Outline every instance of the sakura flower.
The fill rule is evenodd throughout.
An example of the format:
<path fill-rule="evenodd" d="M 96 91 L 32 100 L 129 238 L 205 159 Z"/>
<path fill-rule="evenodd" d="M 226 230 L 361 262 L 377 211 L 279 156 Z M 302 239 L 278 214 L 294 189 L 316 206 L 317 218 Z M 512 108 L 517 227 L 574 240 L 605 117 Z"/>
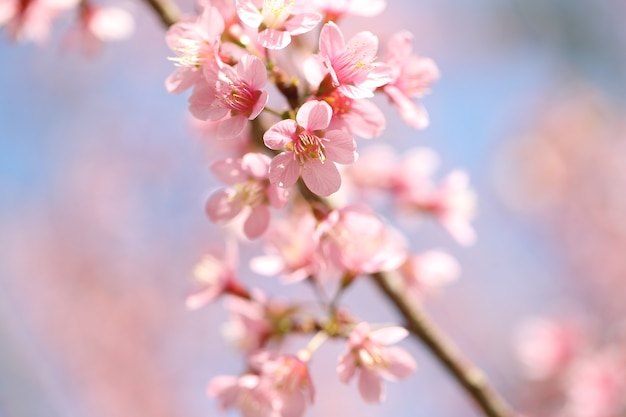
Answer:
<path fill-rule="evenodd" d="M 62 12 L 77 6 L 79 0 L 0 0 L 0 26 L 4 26 L 10 38 L 16 41 L 33 41 L 38 43 L 42 43 L 48 39 L 53 21 Z"/>
<path fill-rule="evenodd" d="M 373 96 L 376 88 L 388 83 L 391 79 L 391 69 L 385 63 L 375 62 L 378 46 L 378 38 L 370 32 L 366 31 L 360 32 L 346 42 L 338 26 L 332 22 L 324 24 L 321 32 L 319 43 L 319 54 L 311 57 L 305 62 L 304 67 L 305 76 L 311 85 L 318 86 L 318 96 L 327 94 L 337 89 L 344 95 L 350 98 L 359 99 Z"/>
<path fill-rule="evenodd" d="M 523 366 L 523 370 L 528 377 L 534 379 L 544 379 L 553 377 L 565 371 L 575 358 L 581 347 L 581 336 L 576 328 L 568 323 L 562 323 L 538 317 L 526 320 L 515 333 L 515 346 L 517 355 Z"/>
<path fill-rule="evenodd" d="M 284 49 L 291 41 L 291 36 L 303 34 L 313 29 L 321 21 L 322 16 L 315 12 L 308 12 L 303 9 L 305 1 L 301 0 L 263 0 L 260 10 L 256 5 L 254 0 L 236 0 L 237 14 L 244 24 L 250 27 L 259 29 L 258 40 L 263 47 L 270 49 Z"/>
<path fill-rule="evenodd" d="M 171 93 L 179 93 L 197 84 L 203 77 L 202 69 L 206 66 L 218 66 L 218 52 L 220 39 L 225 27 L 224 19 L 216 7 L 207 5 L 196 19 L 186 18 L 170 27 L 166 35 L 168 46 L 177 53 L 177 57 L 170 59 L 178 66 L 177 70 L 168 77 L 165 83 L 167 91 Z"/>
<path fill-rule="evenodd" d="M 329 129 L 344 129 L 351 134 L 357 136 L 364 138 L 372 138 L 380 135 L 384 129 L 386 124 L 384 115 L 376 105 L 371 101 L 367 99 L 362 99 L 356 100 L 343 95 L 339 90 L 335 90 L 328 94 L 317 98 L 323 100 L 331 106 L 333 113 Z"/>
<path fill-rule="evenodd" d="M 316 9 L 325 14 L 325 21 L 336 21 L 345 16 L 359 16 L 372 17 L 381 13 L 386 6 L 386 0 L 311 0 Z"/>
<path fill-rule="evenodd" d="M 301 106 L 296 115 L 296 120 L 283 120 L 271 127 L 264 135 L 264 142 L 267 147 L 274 150 L 287 149 L 272 159 L 270 166 L 269 176 L 271 183 L 276 184 L 281 187 L 291 187 L 301 175 L 306 186 L 313 192 L 321 196 L 327 196 L 337 191 L 341 184 L 341 177 L 335 163 L 350 164 L 356 160 L 356 145 L 353 137 L 340 130 L 325 130 L 329 125 L 332 115 L 332 109 L 325 101 L 309 101 Z"/>
<path fill-rule="evenodd" d="M 224 65 L 219 68 L 212 66 L 204 66 L 204 74 L 206 81 L 198 84 L 189 99 L 191 113 L 196 117 L 202 120 L 221 120 L 217 133 L 218 139 L 229 139 L 237 136 L 243 131 L 248 121 L 256 118 L 266 105 L 268 98 L 268 92 L 260 90 L 267 83 L 267 74 L 265 66 L 261 59 L 252 55 L 245 54 L 234 68 L 228 65 Z"/>
<path fill-rule="evenodd" d="M 234 242 L 229 241 L 227 245 L 225 253 L 214 251 L 205 254 L 195 267 L 193 273 L 194 278 L 200 287 L 198 291 L 189 296 L 186 301 L 187 307 L 191 309 L 197 309 L 209 303 L 221 295 L 229 293 L 241 296 L 247 298 L 248 296 L 246 291 L 237 280 L 237 249 Z"/>
<path fill-rule="evenodd" d="M 417 56 L 411 54 L 412 50 L 413 35 L 407 31 L 403 31 L 392 36 L 387 45 L 387 53 L 384 60 L 392 69 L 392 80 L 383 86 L 383 90 L 399 113 L 404 122 L 410 126 L 419 129 L 426 128 L 429 122 L 427 111 L 420 104 L 416 103 L 413 99 L 422 97 L 439 77 L 439 71 L 435 63 L 431 59 Z"/>
<path fill-rule="evenodd" d="M 265 232 L 270 222 L 270 211 L 268 205 L 277 208 L 282 208 L 286 202 L 288 191 L 270 184 L 268 177 L 268 171 L 271 159 L 265 155 L 257 153 L 249 153 L 240 158 L 229 158 L 217 161 L 212 164 L 211 168 L 215 175 L 225 184 L 233 187 L 219 190 L 210 197 L 206 205 L 206 211 L 209 217 L 213 222 L 221 224 L 228 222 L 245 210 L 246 214 L 246 220 L 244 224 L 244 233 L 248 238 L 253 239 L 258 237 Z"/>
<path fill-rule="evenodd" d="M 436 250 L 433 250 L 417 255 L 412 256 L 399 268 L 407 291 L 410 297 L 420 299 L 423 295 L 436 291 L 439 287 L 457 279 L 460 273 L 460 267 L 457 261 L 450 255 L 444 252 Z"/>
<path fill-rule="evenodd" d="M 324 254 L 337 268 L 354 276 L 361 274 L 366 274 L 395 269 L 401 265 L 406 259 L 405 240 L 400 234 L 383 223 L 381 219 L 367 206 L 354 204 L 332 212 L 328 217 L 319 227 L 321 249 Z"/>
<path fill-rule="evenodd" d="M 272 323 L 269 321 L 266 308 L 266 303 L 264 300 L 237 298 L 228 298 L 225 303 L 226 308 L 230 314 L 230 321 L 225 324 L 222 330 L 225 337 L 228 340 L 238 349 L 245 352 L 253 352 L 263 347 L 272 334 L 273 330 Z"/>
<path fill-rule="evenodd" d="M 83 51 L 87 54 L 91 54 L 96 53 L 101 46 L 103 42 L 108 42 L 122 40 L 128 38 L 134 30 L 134 20 L 132 14 L 123 9 L 114 7 L 98 7 L 90 5 L 87 3 L 81 3 L 80 10 L 80 19 L 79 24 L 76 29 L 70 32 L 64 40 L 67 45 L 81 44 Z"/>
<path fill-rule="evenodd" d="M 315 218 L 308 209 L 298 210 L 288 219 L 281 222 L 274 223 L 265 236 L 268 255 L 256 257 L 251 260 L 251 269 L 260 274 L 269 276 L 276 275 L 282 275 L 287 282 L 295 282 L 303 280 L 310 276 L 317 275 L 322 267 L 322 261 L 317 250 L 318 242 L 315 233 L 317 222 Z"/>
<path fill-rule="evenodd" d="M 408 331 L 401 327 L 386 327 L 371 331 L 368 322 L 360 322 L 350 334 L 345 353 L 339 357 L 337 368 L 340 380 L 347 384 L 358 372 L 358 387 L 361 397 L 367 402 L 371 403 L 384 401 L 384 390 L 382 378 L 390 380 L 397 380 L 406 378 L 415 370 L 416 364 L 412 357 L 402 348 L 387 346 L 398 342 L 408 336 Z"/>
<path fill-rule="evenodd" d="M 222 411 L 233 407 L 238 409 L 243 417 L 275 417 L 276 415 L 272 407 L 273 392 L 261 383 L 261 379 L 258 375 L 252 374 L 246 374 L 238 377 L 222 375 L 213 378 L 209 384 L 208 391 L 208 396 L 216 398 Z"/>

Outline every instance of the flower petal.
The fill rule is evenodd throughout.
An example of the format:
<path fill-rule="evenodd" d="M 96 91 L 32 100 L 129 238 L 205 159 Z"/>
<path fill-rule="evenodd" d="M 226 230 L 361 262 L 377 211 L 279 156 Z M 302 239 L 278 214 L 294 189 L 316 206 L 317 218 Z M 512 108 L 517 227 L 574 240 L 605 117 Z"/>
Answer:
<path fill-rule="evenodd" d="M 342 53 L 345 47 L 345 40 L 338 26 L 332 22 L 328 22 L 323 27 L 320 33 L 319 46 L 321 56 L 334 57 Z"/>
<path fill-rule="evenodd" d="M 278 30 L 269 28 L 259 32 L 257 38 L 258 42 L 264 47 L 268 49 L 277 50 L 283 49 L 288 46 L 291 41 L 291 35 L 286 31 Z"/>
<path fill-rule="evenodd" d="M 248 121 L 248 118 L 242 114 L 239 114 L 222 120 L 219 125 L 217 131 L 217 140 L 225 140 L 234 138 L 241 134 L 245 128 Z"/>
<path fill-rule="evenodd" d="M 371 341 L 377 344 L 384 345 L 389 345 L 394 344 L 402 340 L 408 336 L 409 332 L 405 328 L 398 326 L 391 326 L 378 329 L 371 331 L 369 337 Z"/>
<path fill-rule="evenodd" d="M 366 368 L 361 368 L 358 384 L 359 391 L 364 401 L 368 403 L 379 403 L 384 401 L 384 391 L 382 378 L 376 373 L 371 371 Z"/>
<path fill-rule="evenodd" d="M 332 115 L 332 109 L 329 104 L 324 101 L 319 101 L 314 100 L 304 103 L 297 112 L 296 119 L 297 123 L 309 131 L 322 130 L 327 128 L 330 122 Z"/>
<path fill-rule="evenodd" d="M 208 200 L 206 204 L 205 210 L 209 218 L 214 222 L 220 224 L 228 222 L 240 213 L 243 208 L 243 204 L 240 198 L 236 198 L 235 190 L 229 189 L 223 189 L 214 193 Z"/>
<path fill-rule="evenodd" d="M 355 373 L 356 369 L 356 360 L 355 355 L 349 351 L 344 354 L 340 356 L 338 362 L 337 367 L 337 371 L 340 381 L 346 384 L 351 380 Z"/>
<path fill-rule="evenodd" d="M 219 181 L 226 185 L 233 185 L 245 181 L 248 177 L 247 173 L 242 168 L 242 159 L 227 158 L 225 159 L 218 160 L 211 164 L 210 168 L 213 174 L 217 177 Z"/>
<path fill-rule="evenodd" d="M 270 127 L 265 133 L 263 137 L 264 142 L 267 147 L 273 150 L 280 150 L 284 148 L 286 144 L 290 143 L 296 131 L 297 125 L 296 121 L 288 119 L 290 120 L 284 120 L 277 123 Z"/>
<path fill-rule="evenodd" d="M 267 229 L 269 225 L 270 221 L 270 210 L 266 205 L 262 204 L 252 208 L 252 209 L 244 224 L 243 230 L 245 235 L 250 239 L 255 239 L 261 236 Z"/>
<path fill-rule="evenodd" d="M 298 180 L 300 173 L 300 166 L 298 162 L 295 158 L 293 152 L 285 152 L 274 157 L 270 165 L 269 174 L 269 178 L 271 183 L 284 188 L 290 187 Z"/>
<path fill-rule="evenodd" d="M 236 0 L 236 11 L 238 16 L 244 24 L 253 28 L 258 28 L 261 24 L 263 20 L 263 16 L 257 8 L 252 0 Z"/>
<path fill-rule="evenodd" d="M 319 13 L 311 12 L 292 15 L 285 23 L 285 27 L 288 32 L 292 35 L 299 35 L 310 31 L 322 20 L 322 16 Z"/>
<path fill-rule="evenodd" d="M 387 359 L 389 365 L 385 372 L 387 377 L 392 377 L 389 379 L 402 379 L 406 378 L 412 374 L 416 368 L 416 363 L 409 353 L 403 349 L 398 347 L 387 348 Z"/>
<path fill-rule="evenodd" d="M 338 190 L 341 185 L 341 176 L 335 164 L 328 160 L 324 163 L 316 159 L 308 162 L 303 166 L 302 173 L 302 178 L 307 187 L 314 193 L 320 196 L 329 196 Z"/>
<path fill-rule="evenodd" d="M 325 133 L 325 138 L 331 141 L 327 144 L 324 152 L 328 159 L 341 164 L 349 164 L 355 162 L 357 158 L 355 139 L 349 134 L 340 130 L 332 130 Z"/>
<path fill-rule="evenodd" d="M 258 90 L 267 84 L 267 70 L 262 60 L 255 56 L 247 53 L 246 55 L 242 56 L 236 67 L 237 73 L 241 80 L 246 82 L 247 85 L 254 90 Z"/>

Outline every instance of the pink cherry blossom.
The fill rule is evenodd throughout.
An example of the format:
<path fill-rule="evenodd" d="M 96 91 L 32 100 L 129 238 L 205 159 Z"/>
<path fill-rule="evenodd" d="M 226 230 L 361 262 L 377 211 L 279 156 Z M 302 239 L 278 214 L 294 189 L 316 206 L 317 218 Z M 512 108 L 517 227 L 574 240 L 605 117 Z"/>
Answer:
<path fill-rule="evenodd" d="M 354 204 L 331 212 L 326 220 L 320 225 L 319 229 L 322 253 L 339 269 L 353 275 L 366 274 L 396 269 L 406 260 L 406 242 L 402 236 L 383 222 L 370 208 L 364 205 Z"/>
<path fill-rule="evenodd" d="M 273 393 L 268 387 L 261 383 L 261 376 L 253 374 L 246 374 L 239 377 L 221 375 L 212 379 L 208 387 L 208 395 L 217 399 L 219 406 L 222 411 L 233 407 L 238 409 L 243 417 L 277 417 L 272 405 Z"/>
<path fill-rule="evenodd" d="M 360 322 L 350 334 L 345 353 L 339 357 L 337 368 L 340 380 L 347 384 L 358 372 L 358 389 L 364 401 L 372 403 L 384 401 L 384 391 L 382 378 L 390 380 L 397 380 L 406 378 L 415 370 L 416 364 L 412 357 L 402 348 L 387 346 L 398 342 L 408 336 L 408 331 L 404 328 L 395 326 L 382 328 L 371 331 L 368 322 Z"/>
<path fill-rule="evenodd" d="M 337 191 L 341 184 L 341 177 L 335 163 L 350 164 L 356 160 L 356 145 L 353 137 L 340 130 L 333 130 L 325 131 L 331 121 L 332 109 L 325 101 L 309 101 L 301 106 L 296 115 L 296 120 L 284 120 L 274 125 L 264 134 L 263 138 L 266 146 L 271 149 L 276 150 L 287 149 L 272 159 L 269 176 L 271 182 L 281 187 L 291 187 L 301 175 L 306 186 L 314 193 L 323 196 L 327 196 Z"/>
<path fill-rule="evenodd" d="M 324 13 L 326 21 L 337 21 L 345 16 L 359 16 L 372 17 L 381 13 L 386 6 L 386 0 L 312 0 L 313 4 L 318 11 Z"/>
<path fill-rule="evenodd" d="M 177 57 L 170 59 L 178 66 L 177 70 L 167 78 L 165 84 L 169 93 L 179 93 L 197 84 L 203 77 L 203 67 L 208 66 L 214 67 L 218 66 L 220 38 L 224 31 L 225 25 L 224 19 L 216 7 L 207 5 L 196 18 L 185 18 L 170 27 L 166 35 L 168 46 L 177 53 Z"/>
<path fill-rule="evenodd" d="M 240 158 L 228 158 L 214 162 L 211 167 L 214 174 L 225 184 L 233 187 L 219 190 L 210 197 L 206 205 L 206 213 L 212 221 L 219 224 L 227 223 L 244 211 L 246 217 L 243 230 L 246 236 L 251 239 L 257 238 L 263 234 L 269 225 L 271 216 L 269 206 L 279 209 L 285 205 L 288 195 L 288 190 L 272 185 L 268 179 L 268 171 L 271 159 L 265 155 L 257 153 L 249 153 Z"/>
<path fill-rule="evenodd" d="M 270 49 L 284 49 L 291 41 L 291 36 L 303 34 L 310 31 L 321 21 L 322 17 L 319 13 L 304 11 L 305 0 L 263 0 L 260 9 L 256 6 L 257 0 L 236 0 L 237 13 L 242 22 L 246 25 L 253 28 L 259 28 L 258 41 L 264 47 Z"/>
<path fill-rule="evenodd" d="M 321 32 L 319 43 L 319 54 L 311 57 L 304 64 L 305 75 L 310 84 L 317 88 L 318 95 L 325 95 L 337 89 L 345 96 L 355 99 L 373 97 L 375 88 L 383 86 L 391 80 L 391 68 L 380 62 L 375 62 L 378 46 L 378 38 L 369 31 L 359 32 L 346 43 L 338 26 L 332 22 L 324 24 Z"/>
<path fill-rule="evenodd" d="M 186 303 L 188 308 L 193 309 L 197 309 L 209 303 L 221 295 L 228 293 L 239 295 L 246 296 L 246 292 L 237 279 L 237 250 L 236 245 L 233 241 L 228 241 L 225 253 L 214 251 L 205 254 L 195 267 L 193 273 L 194 279 L 199 285 L 199 289 L 187 298 Z"/>
<path fill-rule="evenodd" d="M 404 281 L 406 291 L 411 298 L 418 299 L 427 294 L 432 293 L 442 286 L 447 284 L 457 279 L 460 274 L 460 267 L 458 262 L 450 255 L 444 252 L 436 250 L 431 250 L 418 255 L 411 256 L 400 268 L 401 274 Z"/>
<path fill-rule="evenodd" d="M 305 208 L 300 210 L 295 210 L 292 216 L 280 222 L 275 222 L 265 236 L 267 255 L 256 257 L 251 260 L 251 269 L 260 274 L 269 276 L 281 275 L 286 282 L 296 282 L 318 274 L 323 267 L 318 250 L 318 240 L 315 232 L 317 225 L 317 221 L 309 209 Z"/>
<path fill-rule="evenodd" d="M 230 315 L 230 319 L 223 328 L 224 336 L 238 349 L 244 352 L 250 353 L 262 348 L 273 333 L 272 323 L 268 320 L 268 305 L 267 301 L 255 296 L 250 300 L 242 298 L 228 298 L 225 302 L 225 306 Z"/>
<path fill-rule="evenodd" d="M 402 31 L 392 36 L 387 45 L 387 53 L 384 60 L 392 69 L 392 80 L 383 86 L 383 90 L 399 113 L 402 118 L 409 126 L 419 129 L 427 127 L 429 122 L 428 115 L 424 107 L 414 101 L 414 99 L 422 97 L 439 77 L 439 71 L 434 61 L 429 58 L 420 57 L 411 54 L 412 50 L 413 35 L 407 31 Z"/>
<path fill-rule="evenodd" d="M 43 43 L 48 39 L 54 19 L 61 13 L 78 5 L 79 0 L 0 0 L 0 27 L 3 25 L 10 38 L 16 41 L 33 41 L 39 43 Z"/>
<path fill-rule="evenodd" d="M 544 379 L 553 377 L 565 371 L 581 350 L 581 335 L 577 328 L 570 323 L 562 323 L 544 318 L 537 317 L 525 321 L 517 330 L 515 336 L 515 346 L 517 355 L 523 366 L 524 373 L 531 379 Z"/>
<path fill-rule="evenodd" d="M 135 24 L 133 16 L 127 11 L 123 9 L 115 7 L 100 7 L 92 6 L 87 3 L 81 3 L 80 10 L 80 19 L 77 26 L 73 31 L 69 32 L 64 41 L 67 46 L 80 46 L 85 54 L 92 54 L 97 53 L 103 42 L 108 42 L 122 40 L 127 38 L 133 33 Z"/>
<path fill-rule="evenodd" d="M 380 135 L 384 129 L 386 124 L 385 117 L 378 107 L 371 101 L 367 99 L 362 99 L 356 100 L 343 95 L 339 90 L 335 90 L 327 95 L 317 98 L 323 100 L 331 106 L 333 113 L 329 129 L 344 129 L 350 134 L 364 138 L 372 138 Z"/>
<path fill-rule="evenodd" d="M 217 133 L 218 139 L 229 139 L 237 136 L 243 131 L 248 121 L 256 118 L 266 105 L 268 98 L 268 93 L 261 89 L 267 83 L 267 73 L 264 62 L 256 56 L 245 54 L 234 68 L 228 65 L 224 65 L 220 67 L 210 66 L 204 66 L 204 74 L 206 81 L 197 84 L 189 100 L 191 114 L 202 120 L 221 120 Z"/>

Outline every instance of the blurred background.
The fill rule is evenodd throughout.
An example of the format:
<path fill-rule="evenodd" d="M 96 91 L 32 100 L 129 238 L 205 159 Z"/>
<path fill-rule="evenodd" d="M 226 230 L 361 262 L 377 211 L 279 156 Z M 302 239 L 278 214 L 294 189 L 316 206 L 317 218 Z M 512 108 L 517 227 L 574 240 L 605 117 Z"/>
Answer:
<path fill-rule="evenodd" d="M 190 313 L 183 302 L 191 287 L 191 269 L 205 251 L 221 244 L 222 234 L 204 215 L 203 203 L 216 184 L 208 168 L 212 153 L 206 136 L 192 127 L 185 96 L 167 95 L 163 83 L 173 68 L 161 24 L 142 2 L 120 4 L 136 16 L 136 31 L 130 40 L 106 45 L 92 57 L 58 45 L 69 19 L 61 19 L 47 44 L 13 44 L 5 35 L 0 42 L 0 402 L 0 417 L 153 417 L 218 415 L 216 403 L 205 395 L 207 382 L 215 375 L 239 373 L 243 360 L 219 335 L 226 316 L 219 304 Z M 443 76 L 423 102 L 430 113 L 431 127 L 421 132 L 406 127 L 383 99 L 378 101 L 389 118 L 382 140 L 402 150 L 425 145 L 441 154 L 441 176 L 456 167 L 467 170 L 478 197 L 477 244 L 468 248 L 457 245 L 442 229 L 427 221 L 413 238 L 415 249 L 442 248 L 457 257 L 463 270 L 460 280 L 426 302 L 426 308 L 471 359 L 484 369 L 499 391 L 519 410 L 530 416 L 623 417 L 626 383 L 608 370 L 625 369 L 623 355 L 626 306 L 626 89 L 626 5 L 623 1 L 561 0 L 422 0 L 410 3 L 390 1 L 384 13 L 376 18 L 348 18 L 343 26 L 348 35 L 367 29 L 377 33 L 383 45 L 396 30 L 407 29 L 415 34 L 415 52 L 435 59 Z M 471 402 L 420 344 L 408 339 L 402 343 L 417 359 L 420 368 L 408 381 L 387 385 L 387 402 L 378 406 L 363 405 L 354 387 L 339 384 L 333 367 L 342 346 L 331 344 L 314 364 L 319 395 L 308 416 L 478 416 Z M 367 319 L 374 305 L 378 321 L 394 321 L 393 312 L 364 280 L 346 296 L 349 306 Z M 532 375 L 528 368 L 542 359 L 557 367 L 550 375 Z M 594 381 L 592 388 L 571 381 Z M 520 342 L 519 328 L 527 328 Z M 191 12 L 191 2 L 180 7 Z"/>

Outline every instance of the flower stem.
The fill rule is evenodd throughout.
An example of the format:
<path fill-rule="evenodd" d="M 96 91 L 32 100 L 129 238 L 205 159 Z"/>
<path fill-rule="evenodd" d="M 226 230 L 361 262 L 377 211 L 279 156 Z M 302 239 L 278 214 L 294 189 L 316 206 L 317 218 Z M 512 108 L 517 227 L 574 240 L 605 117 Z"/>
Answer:
<path fill-rule="evenodd" d="M 178 8 L 175 3 L 168 0 L 144 0 L 147 5 L 154 11 L 161 21 L 167 29 L 178 21 L 180 16 L 180 12 Z"/>

